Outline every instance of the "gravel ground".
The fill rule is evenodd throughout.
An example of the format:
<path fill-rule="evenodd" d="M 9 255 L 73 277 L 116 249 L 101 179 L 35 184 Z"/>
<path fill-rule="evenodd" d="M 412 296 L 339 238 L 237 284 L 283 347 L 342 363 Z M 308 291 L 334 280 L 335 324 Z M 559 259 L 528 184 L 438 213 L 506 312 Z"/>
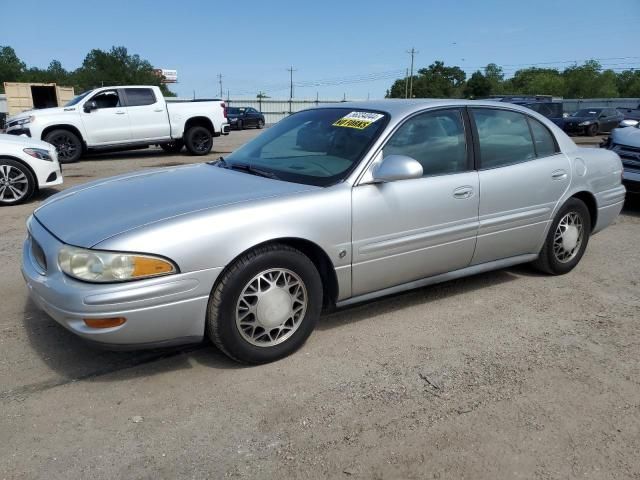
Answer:
<path fill-rule="evenodd" d="M 638 270 L 640 227 L 640 201 L 631 198 L 615 225 L 592 238 L 584 259 L 572 273 L 558 278 L 540 275 L 525 266 L 480 275 L 390 297 L 323 316 L 316 331 L 299 353 L 275 363 L 251 368 L 237 366 L 208 344 L 179 349 L 121 353 L 92 349 L 30 304 L 18 268 L 27 215 L 54 190 L 47 190 L 27 205 L 1 209 L 0 270 L 0 478 L 319 478 L 511 478 L 586 478 L 603 479 L 640 478 L 640 277 Z M 156 149 L 96 156 L 65 168 L 65 187 L 122 172 L 202 160 L 184 155 L 167 155 Z M 256 134 L 246 130 L 216 140 L 213 157 L 225 154 Z"/>

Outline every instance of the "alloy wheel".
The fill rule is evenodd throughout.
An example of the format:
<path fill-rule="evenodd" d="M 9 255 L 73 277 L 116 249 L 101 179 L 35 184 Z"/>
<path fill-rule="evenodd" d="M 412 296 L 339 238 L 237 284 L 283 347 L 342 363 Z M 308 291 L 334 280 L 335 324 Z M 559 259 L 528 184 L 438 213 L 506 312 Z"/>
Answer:
<path fill-rule="evenodd" d="M 78 147 L 70 136 L 62 133 L 57 135 L 51 139 L 51 143 L 55 146 L 60 160 L 64 161 L 70 159 L 74 157 L 77 151 Z"/>
<path fill-rule="evenodd" d="M 6 165 L 0 165 L 0 201 L 8 203 L 12 203 L 20 201 L 27 193 L 29 188 L 29 181 L 26 175 L 16 167 L 4 164 Z"/>
<path fill-rule="evenodd" d="M 303 281 L 297 274 L 290 270 L 282 268 L 276 268 L 264 271 L 253 277 L 242 290 L 236 306 L 236 326 L 243 339 L 255 346 L 264 347 L 270 347 L 283 343 L 293 335 L 299 327 L 307 311 L 308 301 L 307 290 Z"/>

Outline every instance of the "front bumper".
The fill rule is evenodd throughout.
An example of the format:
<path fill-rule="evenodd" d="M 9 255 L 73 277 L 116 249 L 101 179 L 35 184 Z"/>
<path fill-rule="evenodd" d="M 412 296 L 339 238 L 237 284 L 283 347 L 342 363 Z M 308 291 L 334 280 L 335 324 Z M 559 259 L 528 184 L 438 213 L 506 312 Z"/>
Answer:
<path fill-rule="evenodd" d="M 586 134 L 587 129 L 590 125 L 586 126 L 572 125 L 565 123 L 563 126 L 563 130 L 567 133 L 569 134 L 582 135 Z"/>
<path fill-rule="evenodd" d="M 116 284 L 93 284 L 77 281 L 65 275 L 57 266 L 57 253 L 63 244 L 43 227 L 35 218 L 31 217 L 28 222 L 29 237 L 24 241 L 22 271 L 30 296 L 34 303 L 65 328 L 87 340 L 114 348 L 146 348 L 172 344 L 197 342 L 203 339 L 207 307 L 210 291 L 222 268 L 209 269 L 132 282 Z M 84 322 L 84 318 L 108 318 L 123 317 L 127 320 L 122 326 L 100 329 L 90 328 Z M 36 253 L 35 243 L 41 247 L 41 254 Z"/>

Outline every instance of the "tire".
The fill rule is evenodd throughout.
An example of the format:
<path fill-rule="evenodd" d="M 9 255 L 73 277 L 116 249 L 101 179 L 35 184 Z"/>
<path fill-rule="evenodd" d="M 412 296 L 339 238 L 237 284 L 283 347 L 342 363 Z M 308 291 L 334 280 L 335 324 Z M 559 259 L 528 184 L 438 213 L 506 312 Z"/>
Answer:
<path fill-rule="evenodd" d="M 588 126 L 586 131 L 587 135 L 592 137 L 597 135 L 599 130 L 599 128 L 597 124 L 593 124 Z"/>
<path fill-rule="evenodd" d="M 207 128 L 200 126 L 195 126 L 188 129 L 185 135 L 185 144 L 189 152 L 193 155 L 199 156 L 208 154 L 211 150 L 213 145 L 213 137 L 211 133 Z"/>
<path fill-rule="evenodd" d="M 24 202 L 31 198 L 36 189 L 36 180 L 30 169 L 21 163 L 11 159 L 0 158 L 0 206 L 16 205 Z"/>
<path fill-rule="evenodd" d="M 83 146 L 79 137 L 74 133 L 69 130 L 63 129 L 59 129 L 49 132 L 43 140 L 55 146 L 57 151 L 59 163 L 64 164 L 77 162 L 83 154 Z"/>
<path fill-rule="evenodd" d="M 184 145 L 183 141 L 179 139 L 178 139 L 169 143 L 161 144 L 160 145 L 161 148 L 167 153 L 176 154 L 174 153 L 179 153 L 182 149 Z"/>
<path fill-rule="evenodd" d="M 321 312 L 323 291 L 320 275 L 311 260 L 298 250 L 282 244 L 274 244 L 256 248 L 244 254 L 227 268 L 214 288 L 209 299 L 206 325 L 207 335 L 220 350 L 232 359 L 241 363 L 256 364 L 271 362 L 291 354 L 301 347 L 314 329 Z M 264 324 L 265 319 L 274 325 Z M 260 295 L 253 295 L 257 288 Z M 271 302 L 265 302 L 265 298 L 271 298 Z M 271 292 L 270 297 L 264 295 Z"/>
<path fill-rule="evenodd" d="M 264 126 L 264 120 L 260 119 L 259 118 L 256 125 L 257 129 L 262 129 Z"/>
<path fill-rule="evenodd" d="M 580 200 L 576 198 L 570 198 L 557 213 L 547 235 L 545 242 L 537 260 L 533 262 L 533 266 L 543 272 L 553 275 L 559 275 L 568 273 L 579 263 L 586 249 L 591 231 L 591 218 L 587 206 Z M 577 238 L 572 238 L 570 234 L 566 240 L 555 238 L 559 235 L 567 235 L 567 218 L 570 225 L 572 216 L 581 222 L 581 228 L 577 234 Z M 579 243 L 571 250 L 574 241 Z"/>

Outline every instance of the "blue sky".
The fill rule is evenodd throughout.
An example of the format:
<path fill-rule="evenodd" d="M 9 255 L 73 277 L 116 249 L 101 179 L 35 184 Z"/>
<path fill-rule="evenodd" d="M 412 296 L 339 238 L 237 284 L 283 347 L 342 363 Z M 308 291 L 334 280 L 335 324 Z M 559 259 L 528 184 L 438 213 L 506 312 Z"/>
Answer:
<path fill-rule="evenodd" d="M 426 66 L 438 59 L 459 66 L 469 73 L 491 61 L 503 66 L 507 75 L 522 65 L 604 59 L 602 63 L 615 69 L 630 67 L 640 68 L 640 50 L 635 37 L 640 21 L 640 0 L 538 0 L 530 1 L 508 0 L 321 1 L 313 2 L 277 0 L 259 1 L 156 0 L 152 1 L 36 0 L 28 1 L 0 0 L 0 45 L 11 45 L 27 65 L 45 67 L 53 59 L 59 59 L 67 69 L 77 68 L 90 48 L 108 49 L 114 45 L 121 45 L 149 60 L 154 66 L 178 70 L 179 83 L 171 88 L 181 96 L 211 97 L 220 93 L 216 75 L 222 72 L 225 95 L 228 88 L 232 96 L 254 96 L 259 89 L 273 97 L 288 98 L 289 66 L 295 67 L 294 81 L 306 85 L 295 87 L 295 98 L 340 98 L 380 98 L 397 74 L 409 66 L 409 56 L 405 51 L 413 46 L 419 51 L 415 60 L 416 68 Z M 567 66 L 571 63 L 557 63 L 542 66 Z"/>

